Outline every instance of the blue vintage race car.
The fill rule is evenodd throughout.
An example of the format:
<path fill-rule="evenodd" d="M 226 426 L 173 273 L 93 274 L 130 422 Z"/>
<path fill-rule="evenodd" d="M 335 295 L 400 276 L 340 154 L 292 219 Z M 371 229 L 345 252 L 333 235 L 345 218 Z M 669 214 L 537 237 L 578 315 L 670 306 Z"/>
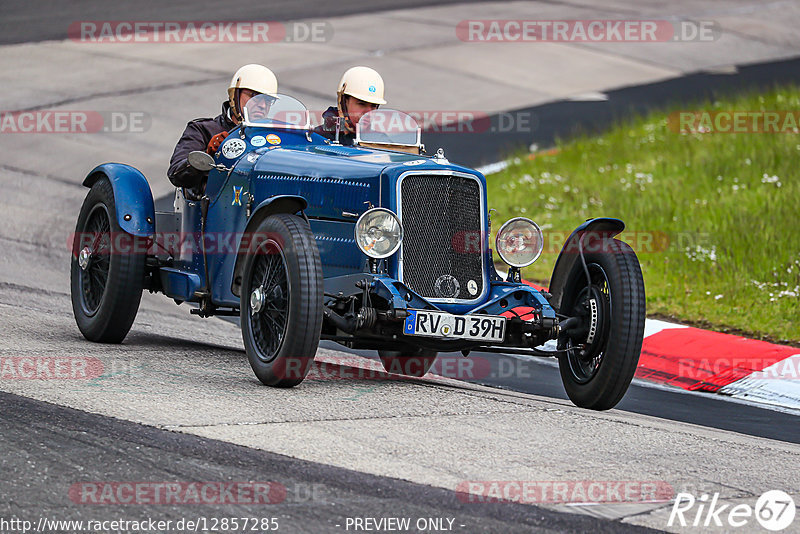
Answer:
<path fill-rule="evenodd" d="M 625 226 L 619 219 L 598 218 L 585 221 L 569 236 L 558 258 L 547 293 L 522 282 L 519 270 L 537 260 L 543 248 L 543 233 L 533 221 L 518 217 L 504 223 L 496 232 L 496 251 L 509 268 L 505 280 L 497 274 L 492 257 L 485 177 L 480 172 L 448 162 L 441 149 L 432 157 L 424 155 L 418 123 L 402 112 L 380 109 L 366 115 L 359 121 L 355 145 L 347 147 L 311 132 L 307 109 L 292 96 L 258 97 L 249 100 L 242 124 L 231 132 L 213 158 L 203 152 L 191 153 L 190 164 L 209 173 L 204 195 L 197 199 L 178 189 L 173 212 L 156 212 L 150 187 L 142 173 L 128 165 L 107 163 L 94 168 L 82 183 L 90 189 L 79 214 L 71 263 L 71 293 L 75 317 L 82 335 L 95 342 L 120 343 L 135 319 L 143 290 L 163 293 L 177 302 L 196 303 L 195 315 L 239 315 L 246 354 L 258 379 L 266 385 L 287 387 L 299 384 L 309 371 L 321 338 L 353 348 L 377 350 L 387 371 L 414 376 L 425 375 L 439 352 L 509 352 L 558 357 L 565 390 L 577 406 L 608 410 L 622 398 L 634 374 L 642 342 L 645 311 L 644 285 L 637 257 L 628 245 L 614 238 Z M 547 340 L 557 340 L 556 348 L 543 349 Z"/>

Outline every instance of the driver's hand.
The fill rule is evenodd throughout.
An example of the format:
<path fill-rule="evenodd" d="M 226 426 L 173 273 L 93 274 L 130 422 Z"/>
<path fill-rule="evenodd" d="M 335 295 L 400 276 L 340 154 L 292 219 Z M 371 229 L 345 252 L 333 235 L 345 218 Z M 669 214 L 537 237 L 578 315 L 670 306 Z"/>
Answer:
<path fill-rule="evenodd" d="M 213 136 L 209 142 L 206 150 L 208 154 L 212 155 L 218 151 L 220 146 L 229 133 L 227 131 L 223 131 Z"/>

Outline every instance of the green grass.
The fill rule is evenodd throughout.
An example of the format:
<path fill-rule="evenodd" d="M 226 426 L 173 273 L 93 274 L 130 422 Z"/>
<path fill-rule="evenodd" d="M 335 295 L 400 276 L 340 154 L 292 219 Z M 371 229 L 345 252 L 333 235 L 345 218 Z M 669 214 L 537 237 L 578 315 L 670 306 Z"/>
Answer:
<path fill-rule="evenodd" d="M 735 330 L 756 337 L 800 343 L 800 145 L 800 133 L 707 133 L 679 134 L 667 128 L 667 112 L 660 112 L 619 124 L 600 136 L 584 136 L 557 143 L 558 153 L 518 157 L 505 171 L 488 177 L 489 206 L 498 210 L 493 216 L 495 231 L 507 218 L 523 215 L 535 220 L 545 232 L 545 252 L 537 262 L 523 271 L 525 278 L 547 282 L 565 236 L 586 218 L 605 216 L 623 219 L 628 227 L 621 237 L 636 249 L 644 274 L 649 314 L 670 317 L 720 330 Z M 800 111 L 800 86 L 787 86 L 764 93 L 749 93 L 723 100 L 674 108 L 686 110 L 731 110 Z M 655 238 L 655 245 L 647 241 L 648 236 Z"/>

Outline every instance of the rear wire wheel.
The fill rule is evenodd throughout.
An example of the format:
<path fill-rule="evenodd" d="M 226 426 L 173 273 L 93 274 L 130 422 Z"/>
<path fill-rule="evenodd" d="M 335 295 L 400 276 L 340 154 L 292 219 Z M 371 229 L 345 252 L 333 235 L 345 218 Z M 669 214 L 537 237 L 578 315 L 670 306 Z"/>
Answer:
<path fill-rule="evenodd" d="M 120 343 L 127 335 L 136 317 L 144 285 L 147 239 L 125 233 L 118 224 L 114 193 L 108 178 L 102 177 L 94 183 L 82 205 L 79 215 L 73 242 L 70 274 L 71 298 L 74 316 L 79 329 L 86 339 L 97 342 L 110 343 Z"/>

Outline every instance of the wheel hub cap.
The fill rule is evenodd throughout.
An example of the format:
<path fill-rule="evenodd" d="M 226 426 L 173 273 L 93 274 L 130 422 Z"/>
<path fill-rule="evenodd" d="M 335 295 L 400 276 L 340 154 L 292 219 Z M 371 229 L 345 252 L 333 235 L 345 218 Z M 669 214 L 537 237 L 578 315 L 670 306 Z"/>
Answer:
<path fill-rule="evenodd" d="M 265 299 L 264 293 L 262 288 L 258 287 L 251 293 L 250 300 L 250 306 L 253 313 L 257 313 L 260 312 L 264 305 Z"/>
<path fill-rule="evenodd" d="M 80 252 L 78 258 L 78 262 L 81 269 L 85 271 L 89 266 L 91 260 L 92 254 L 89 248 L 85 246 Z"/>

